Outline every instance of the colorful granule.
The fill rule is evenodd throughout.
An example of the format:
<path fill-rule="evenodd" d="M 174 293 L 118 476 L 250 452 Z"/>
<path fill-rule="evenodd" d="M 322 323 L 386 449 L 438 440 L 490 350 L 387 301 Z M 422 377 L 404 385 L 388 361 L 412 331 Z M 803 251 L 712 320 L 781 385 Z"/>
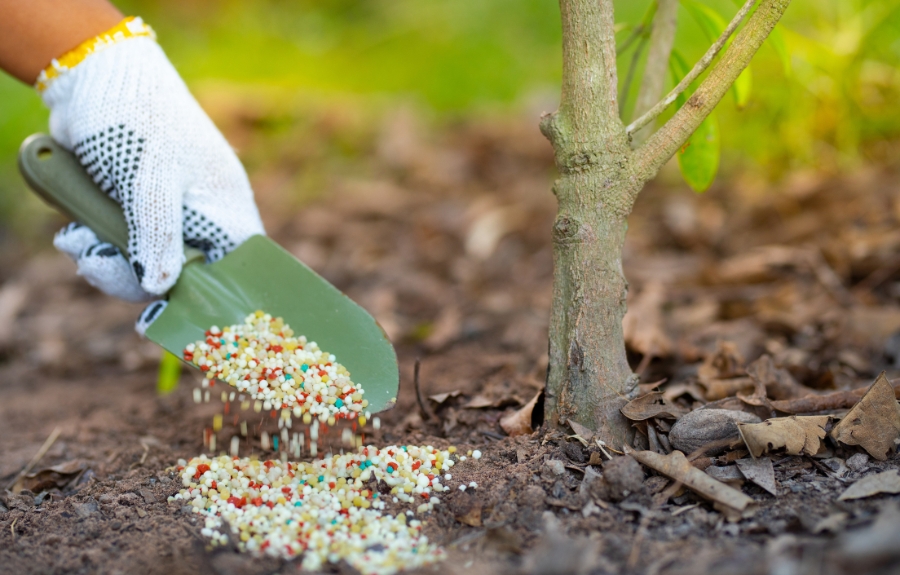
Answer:
<path fill-rule="evenodd" d="M 346 561 L 362 573 L 385 574 L 418 567 L 441 560 L 445 554 L 421 533 L 421 522 L 407 517 L 414 515 L 412 510 L 393 516 L 384 513 L 387 502 L 411 504 L 419 514 L 427 512 L 440 502 L 438 494 L 451 490 L 441 482 L 453 479 L 448 470 L 454 463 L 450 456 L 456 449 L 439 450 L 432 447 L 394 446 L 379 448 L 368 446 L 351 453 L 336 455 L 309 462 L 260 461 L 252 459 L 223 456 L 211 459 L 201 455 L 178 467 L 185 488 L 171 499 L 189 501 L 196 512 L 207 517 L 202 533 L 218 545 L 229 540 L 223 530 L 229 529 L 239 548 L 252 554 L 288 558 L 302 555 L 302 567 L 307 570 L 318 570 L 327 562 Z M 391 489 L 388 495 L 372 490 L 372 480 Z"/>
<path fill-rule="evenodd" d="M 349 371 L 336 361 L 334 356 L 323 350 L 304 336 L 295 337 L 293 330 L 280 318 L 275 318 L 261 311 L 257 311 L 246 318 L 244 323 L 219 329 L 216 325 L 206 331 L 205 339 L 188 345 L 184 351 L 184 359 L 199 367 L 209 380 L 216 379 L 223 381 L 262 404 L 261 409 L 289 409 L 307 425 L 315 418 L 330 425 L 340 419 L 358 419 L 362 425 L 367 421 L 367 404 L 362 386 L 351 381 Z"/>

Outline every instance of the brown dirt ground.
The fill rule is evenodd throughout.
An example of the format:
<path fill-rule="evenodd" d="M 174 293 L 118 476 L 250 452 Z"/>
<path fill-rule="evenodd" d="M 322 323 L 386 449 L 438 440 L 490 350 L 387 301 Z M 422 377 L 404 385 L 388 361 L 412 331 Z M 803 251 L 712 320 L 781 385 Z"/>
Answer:
<path fill-rule="evenodd" d="M 836 502 L 844 486 L 864 474 L 900 466 L 900 460 L 869 461 L 869 470 L 825 473 L 829 469 L 807 457 L 775 457 L 778 498 L 747 482 L 742 489 L 760 504 L 755 516 L 732 523 L 688 491 L 659 504 L 653 497 L 666 483 L 649 474 L 622 502 L 603 501 L 588 515 L 578 489 L 592 450 L 546 429 L 511 439 L 499 427 L 499 418 L 525 403 L 541 388 L 547 363 L 546 336 L 552 266 L 549 233 L 553 212 L 551 152 L 530 121 L 463 122 L 430 132 L 403 110 L 374 128 L 357 130 L 350 144 L 339 139 L 359 121 L 322 111 L 272 135 L 265 110 L 239 115 L 225 109 L 217 119 L 245 152 L 268 230 L 276 239 L 372 312 L 397 343 L 402 375 L 399 406 L 385 415 L 379 442 L 429 443 L 482 449 L 486 456 L 454 467 L 454 481 L 478 481 L 478 490 L 453 491 L 427 520 L 428 535 L 447 546 L 451 560 L 435 569 L 477 573 L 896 573 L 900 566 L 900 496 L 879 496 L 855 502 Z M 203 452 L 202 433 L 221 405 L 193 403 L 194 376 L 186 373 L 177 392 L 161 398 L 154 391 L 158 350 L 131 333 L 138 308 L 103 297 L 74 276 L 72 263 L 46 250 L 29 258 L 5 257 L 0 303 L 0 488 L 11 482 L 57 425 L 61 435 L 38 464 L 31 491 L 0 497 L 0 573 L 184 573 L 251 574 L 299 572 L 297 563 L 245 557 L 231 549 L 207 550 L 197 517 L 166 499 L 180 488 L 166 470 L 177 461 Z M 868 168 L 843 177 L 800 172 L 774 188 L 748 175 L 720 184 L 703 196 L 657 182 L 644 192 L 632 220 L 625 263 L 634 303 L 661 284 L 663 295 L 629 335 L 631 356 L 645 383 L 668 377 L 663 390 L 686 384 L 677 401 L 689 408 L 705 401 L 697 369 L 721 341 L 733 341 L 746 363 L 767 352 L 803 385 L 822 391 L 865 386 L 883 369 L 896 378 L 900 362 L 900 200 L 895 192 L 900 176 L 887 169 Z M 422 358 L 422 394 L 460 392 L 442 403 L 428 400 L 429 414 L 418 409 L 411 372 L 416 357 Z M 329 193 L 301 208 L 289 199 L 304 172 Z M 346 156 L 321 169 L 321 159 L 347 147 Z M 562 476 L 547 472 L 549 458 L 566 462 Z M 854 452 L 837 451 L 833 466 Z"/>

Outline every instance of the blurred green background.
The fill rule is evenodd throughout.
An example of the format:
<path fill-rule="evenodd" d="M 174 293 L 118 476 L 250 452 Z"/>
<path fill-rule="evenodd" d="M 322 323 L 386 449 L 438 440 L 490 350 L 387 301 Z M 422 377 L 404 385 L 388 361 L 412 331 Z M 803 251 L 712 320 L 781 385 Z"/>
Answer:
<path fill-rule="evenodd" d="M 242 106 L 241 102 L 266 102 L 257 127 L 273 141 L 301 126 L 326 105 L 372 119 L 399 102 L 411 102 L 432 127 L 479 117 L 519 116 L 536 125 L 538 112 L 555 108 L 561 69 L 559 15 L 556 0 L 153 0 L 116 1 L 124 12 L 143 16 L 157 31 L 160 42 L 205 106 Z M 861 164 L 890 162 L 896 159 L 900 117 L 896 110 L 900 86 L 900 0 L 794 0 L 780 27 L 787 60 L 768 41 L 753 63 L 751 97 L 740 110 L 729 96 L 718 112 L 722 135 L 723 169 L 720 180 L 744 169 L 772 181 L 799 167 L 830 171 L 852 170 Z M 15 170 L 15 153 L 21 140 L 31 132 L 46 130 L 47 111 L 30 88 L 0 76 L 0 217 L 6 237 L 37 238 L 45 208 L 27 194 Z M 695 62 L 709 45 L 698 22 L 682 7 L 676 46 L 688 62 Z M 360 153 L 353 131 L 369 120 L 339 124 L 351 132 L 335 136 L 321 162 L 331 165 L 333 154 L 346 166 Z M 617 0 L 618 41 L 623 42 L 650 7 L 650 0 Z M 728 21 L 739 4 L 728 0 L 702 0 Z M 637 42 L 620 56 L 620 82 L 625 78 Z M 236 143 L 252 174 L 255 153 Z M 314 176 L 302 189 L 317 186 Z M 224 116 L 210 111 L 218 122 Z"/>

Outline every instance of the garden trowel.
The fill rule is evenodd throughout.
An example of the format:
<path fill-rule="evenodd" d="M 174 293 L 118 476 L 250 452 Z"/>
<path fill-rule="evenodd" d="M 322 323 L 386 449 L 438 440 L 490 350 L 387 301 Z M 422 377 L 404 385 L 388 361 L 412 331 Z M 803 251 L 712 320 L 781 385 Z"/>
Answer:
<path fill-rule="evenodd" d="M 146 337 L 180 358 L 187 344 L 204 339 L 204 332 L 214 325 L 221 327 L 241 323 L 248 314 L 260 310 L 282 317 L 297 334 L 302 334 L 335 356 L 350 371 L 352 379 L 363 387 L 371 412 L 378 412 L 394 406 L 398 389 L 399 377 L 396 354 L 384 331 L 365 310 L 269 238 L 256 234 L 219 261 L 206 264 L 203 253 L 190 247 L 185 250 L 185 263 L 178 281 L 166 296 L 168 304 L 146 331 Z M 94 230 L 98 237 L 127 253 L 128 230 L 121 206 L 99 189 L 74 156 L 44 134 L 28 137 L 19 151 L 19 167 L 24 177 L 34 191 L 59 211 Z"/>

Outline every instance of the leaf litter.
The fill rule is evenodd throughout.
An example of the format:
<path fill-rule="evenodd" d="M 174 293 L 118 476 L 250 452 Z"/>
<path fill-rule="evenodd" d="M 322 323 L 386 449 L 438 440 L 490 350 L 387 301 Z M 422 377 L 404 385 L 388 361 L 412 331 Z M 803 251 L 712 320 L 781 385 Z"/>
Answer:
<path fill-rule="evenodd" d="M 846 445 L 857 445 L 863 448 L 873 457 L 879 460 L 884 460 L 897 451 L 897 441 L 900 436 L 900 405 L 896 400 L 894 390 L 883 371 L 868 391 L 841 421 L 831 430 L 831 436 L 837 441 Z"/>
<path fill-rule="evenodd" d="M 648 467 L 606 463 L 629 459 L 598 443 L 591 429 L 575 429 L 575 437 L 546 432 L 507 437 L 499 421 L 530 401 L 547 368 L 546 315 L 550 299 L 552 197 L 548 193 L 553 156 L 531 125 L 460 125 L 426 138 L 392 115 L 380 129 L 358 131 L 384 139 L 357 147 L 386 169 L 368 179 L 336 175 L 326 197 L 300 210 L 285 209 L 277 181 L 290 181 L 298 160 L 316 166 L 331 132 L 302 137 L 309 147 L 285 155 L 254 130 L 267 122 L 227 121 L 246 144 L 262 211 L 274 237 L 372 311 L 396 342 L 406 382 L 414 358 L 423 355 L 429 369 L 428 392 L 441 398 L 434 421 L 421 418 L 409 389 L 401 389 L 399 408 L 386 415 L 380 443 L 419 442 L 467 444 L 486 453 L 478 470 L 462 462 L 453 471 L 466 490 L 454 489 L 434 512 L 432 541 L 463 541 L 448 551 L 456 565 L 493 560 L 497 571 L 521 568 L 519 555 L 543 540 L 545 511 L 560 519 L 560 538 L 596 534 L 580 543 L 610 563 L 606 571 L 677 572 L 704 572 L 711 562 L 733 562 L 764 572 L 797 530 L 836 534 L 841 543 L 827 550 L 829 573 L 851 573 L 859 562 L 897 558 L 887 535 L 899 524 L 877 508 L 890 497 L 844 501 L 846 520 L 829 507 L 848 482 L 897 468 L 896 456 L 860 462 L 865 448 L 831 442 L 836 462 L 784 455 L 770 457 L 779 495 L 776 500 L 746 483 L 740 488 L 758 500 L 756 516 L 726 525 L 704 497 Z M 652 337 L 628 339 L 635 365 L 647 354 L 642 381 L 668 381 L 654 388 L 681 417 L 648 417 L 634 442 L 654 442 L 663 453 L 696 414 L 717 409 L 764 419 L 783 414 L 844 415 L 863 396 L 857 390 L 883 368 L 894 378 L 900 359 L 889 339 L 900 327 L 895 256 L 898 223 L 895 175 L 868 170 L 848 177 L 791 179 L 774 191 L 744 179 L 699 197 L 651 184 L 630 221 L 625 273 L 637 297 L 653 295 L 648 316 L 633 319 L 652 328 Z M 50 430 L 28 422 L 58 421 L 67 427 L 58 453 L 49 454 L 44 468 L 83 460 L 93 479 L 49 493 L 0 496 L 0 558 L 15 571 L 51 570 L 70 561 L 90 570 L 121 570 L 143 560 L 171 573 L 193 573 L 209 563 L 217 573 L 289 572 L 293 566 L 263 558 L 251 563 L 226 550 L 208 554 L 187 535 L 201 528 L 166 500 L 178 489 L 161 469 L 200 449 L 201 439 L 190 431 L 209 420 L 181 389 L 164 401 L 151 395 L 158 352 L 129 335 L 133 310 L 85 289 L 62 260 L 40 258 L 11 266 L 5 279 L 28 295 L 17 306 L 3 344 L 5 384 L 0 390 L 0 449 L 9 454 L 28 445 L 25 457 L 4 463 L 12 479 Z M 724 434 L 728 445 L 683 456 L 693 469 L 725 468 L 753 482 L 752 460 L 737 435 Z M 495 195 L 486 211 L 516 206 L 516 218 L 503 218 L 484 249 L 465 249 L 478 217 L 477 201 Z M 328 122 L 303 124 L 319 131 L 356 125 L 357 119 L 331 110 Z M 789 399 L 775 398 L 785 372 L 803 387 Z M 797 546 L 815 555 L 823 537 L 798 537 Z M 862 547 L 844 536 L 858 532 L 885 542 Z M 770 376 L 750 372 L 763 353 L 771 357 Z M 563 462 L 561 474 L 540 475 L 545 459 Z M 50 407 L 34 398 L 54 393 L 69 400 Z M 151 432 L 161 443 L 148 452 L 138 441 Z M 588 476 L 596 487 L 586 503 L 579 492 Z M 18 546 L 24 540 L 34 549 L 54 549 L 53 557 Z M 864 277 L 865 293 L 852 289 Z M 668 340 L 670 347 L 641 343 Z M 666 286 L 654 295 L 653 281 Z"/>
<path fill-rule="evenodd" d="M 790 416 L 792 417 L 770 419 L 758 424 L 738 424 L 738 429 L 745 444 L 752 455 L 757 457 L 783 449 L 787 455 L 806 455 L 815 456 L 824 450 L 823 441 L 827 434 L 826 427 L 831 420 L 831 416 Z"/>
<path fill-rule="evenodd" d="M 880 494 L 896 494 L 900 493 L 900 472 L 897 470 L 891 470 L 872 475 L 867 476 L 859 480 L 845 490 L 837 499 L 841 501 L 864 498 Z"/>

